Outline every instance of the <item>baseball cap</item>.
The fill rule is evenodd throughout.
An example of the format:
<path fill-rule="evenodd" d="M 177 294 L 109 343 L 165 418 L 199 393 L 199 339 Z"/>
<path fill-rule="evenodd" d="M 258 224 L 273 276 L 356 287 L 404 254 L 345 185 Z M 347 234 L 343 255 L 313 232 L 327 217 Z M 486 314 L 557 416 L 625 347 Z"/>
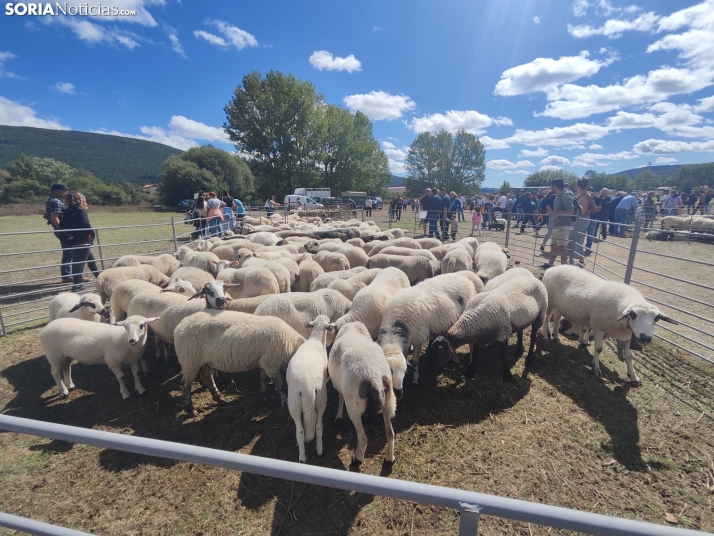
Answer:
<path fill-rule="evenodd" d="M 68 190 L 68 187 L 63 183 L 53 183 L 51 187 L 51 191 L 60 190 Z"/>

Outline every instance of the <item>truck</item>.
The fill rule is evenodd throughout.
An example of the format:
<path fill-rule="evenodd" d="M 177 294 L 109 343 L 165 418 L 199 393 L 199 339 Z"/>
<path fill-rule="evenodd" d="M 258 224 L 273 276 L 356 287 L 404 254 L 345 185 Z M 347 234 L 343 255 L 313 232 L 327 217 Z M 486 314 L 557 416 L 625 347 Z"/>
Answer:
<path fill-rule="evenodd" d="M 314 198 L 331 197 L 332 196 L 330 188 L 296 188 L 293 195 L 300 195 L 309 197 Z"/>
<path fill-rule="evenodd" d="M 352 199 L 358 207 L 363 207 L 367 198 L 367 192 L 348 191 L 346 192 L 342 192 L 341 198 L 343 203 L 349 203 L 349 200 Z"/>

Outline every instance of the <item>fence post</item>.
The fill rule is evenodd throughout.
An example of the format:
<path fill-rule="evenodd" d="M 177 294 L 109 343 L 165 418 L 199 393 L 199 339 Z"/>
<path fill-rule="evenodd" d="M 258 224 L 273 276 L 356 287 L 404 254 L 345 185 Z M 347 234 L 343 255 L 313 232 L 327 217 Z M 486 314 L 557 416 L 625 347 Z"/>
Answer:
<path fill-rule="evenodd" d="M 476 536 L 478 533 L 478 529 L 480 514 L 480 508 L 475 505 L 464 505 L 467 507 L 460 512 L 459 533 L 458 531 L 459 536 Z"/>
<path fill-rule="evenodd" d="M 2 315 L 2 311 L 0 308 L 0 336 L 7 336 L 7 333 Z"/>
<path fill-rule="evenodd" d="M 103 255 L 100 239 L 99 233 L 98 229 L 95 229 L 95 236 L 97 243 L 98 250 L 100 259 L 100 263 L 103 271 L 105 269 Z"/>
<path fill-rule="evenodd" d="M 175 219 L 172 215 L 171 219 L 172 227 L 173 239 L 175 251 L 179 250 L 178 249 L 177 236 L 175 224 Z"/>
<path fill-rule="evenodd" d="M 642 216 L 636 218 L 634 226 L 633 234 L 626 270 L 624 277 L 624 283 L 629 284 L 631 280 L 634 262 L 637 250 L 637 246 L 639 238 L 640 229 L 642 224 Z"/>
<path fill-rule="evenodd" d="M 509 246 L 510 231 L 511 225 L 511 210 L 510 207 L 506 215 L 506 219 L 507 223 L 506 226 L 505 247 L 508 248 Z"/>

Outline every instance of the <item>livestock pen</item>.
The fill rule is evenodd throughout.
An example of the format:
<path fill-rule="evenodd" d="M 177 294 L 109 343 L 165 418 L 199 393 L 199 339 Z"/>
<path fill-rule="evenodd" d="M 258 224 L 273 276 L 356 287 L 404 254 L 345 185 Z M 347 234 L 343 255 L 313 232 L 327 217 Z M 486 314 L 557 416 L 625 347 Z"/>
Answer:
<path fill-rule="evenodd" d="M 202 464 L 207 458 L 191 459 L 154 450 L 139 450 L 128 444 L 143 437 L 172 442 L 180 451 L 192 446 L 258 456 L 258 465 L 297 459 L 292 425 L 288 412 L 281 411 L 275 394 L 262 403 L 257 396 L 257 373 L 235 375 L 229 382 L 226 405 L 215 406 L 207 392 L 195 392 L 199 417 L 188 416 L 175 406 L 180 397 L 178 364 L 152 361 L 145 395 L 121 403 L 116 397 L 115 379 L 107 370 L 76 365 L 77 391 L 67 400 L 56 399 L 49 370 L 32 323 L 0 340 L 0 409 L 8 415 L 121 435 L 103 448 L 93 438 L 84 445 L 76 430 L 38 428 L 37 432 L 53 441 L 21 434 L 2 434 L 0 511 L 89 532 L 113 534 L 165 533 L 180 534 L 323 534 L 327 533 L 384 534 L 455 534 L 461 525 L 473 534 L 480 509 L 479 534 L 565 534 L 572 530 L 612 533 L 614 529 L 577 526 L 544 518 L 504 514 L 476 492 L 528 501 L 536 513 L 540 503 L 655 523 L 711 531 L 714 527 L 711 501 L 714 487 L 711 366 L 694 355 L 660 341 L 637 356 L 643 387 L 630 389 L 615 345 L 609 343 L 603 355 L 603 380 L 596 379 L 589 369 L 589 356 L 572 341 L 538 348 L 535 368 L 526 371 L 521 359 L 514 365 L 514 383 L 502 384 L 496 350 L 485 351 L 475 380 L 466 379 L 452 370 L 419 387 L 407 385 L 394 420 L 397 461 L 393 468 L 381 464 L 384 445 L 381 420 L 365 423 L 371 441 L 360 475 L 345 473 L 355 441 L 354 430 L 325 427 L 325 457 L 308 456 L 309 464 L 341 471 L 349 485 L 323 489 L 314 478 L 281 480 L 275 472 L 249 471 L 248 465 L 236 465 L 242 472 Z M 384 488 L 396 489 L 402 481 L 448 487 L 453 494 L 465 489 L 463 504 L 434 502 L 415 496 L 395 497 L 359 483 L 359 476 L 390 476 Z M 603 246 L 593 269 L 626 274 L 630 254 L 606 252 Z M 131 253 L 172 250 L 173 232 L 165 226 L 138 228 L 141 234 L 160 229 L 163 243 L 126 245 Z M 518 242 L 527 238 L 508 236 L 513 261 L 536 265 L 538 254 L 519 252 Z M 328 424 L 336 412 L 336 393 L 331 390 L 326 418 Z M 605 263 L 604 254 L 625 263 L 621 270 Z M 631 277 L 646 282 L 652 274 L 634 269 Z M 486 239 L 505 241 L 506 234 L 493 232 Z M 304 466 L 299 471 L 314 476 L 321 472 Z M 700 281 L 692 273 L 678 279 Z M 563 528 L 555 531 L 537 522 Z"/>

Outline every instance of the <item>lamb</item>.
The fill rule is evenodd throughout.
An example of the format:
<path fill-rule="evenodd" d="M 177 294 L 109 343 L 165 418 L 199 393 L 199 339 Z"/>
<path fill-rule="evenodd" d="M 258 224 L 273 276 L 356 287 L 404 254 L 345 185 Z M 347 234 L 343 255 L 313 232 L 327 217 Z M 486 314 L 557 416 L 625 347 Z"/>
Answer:
<path fill-rule="evenodd" d="M 156 285 L 161 285 L 169 282 L 169 277 L 160 272 L 152 266 L 146 265 L 135 267 L 123 267 L 106 269 L 99 275 L 95 282 L 98 294 L 102 303 L 105 303 L 111 296 L 115 288 L 122 282 L 132 279 L 138 279 L 150 282 Z"/>
<path fill-rule="evenodd" d="M 323 452 L 322 434 L 323 430 L 322 418 L 327 405 L 327 371 L 328 359 L 326 349 L 326 333 L 334 331 L 334 327 L 327 316 L 321 314 L 307 325 L 313 329 L 310 336 L 297 350 L 287 366 L 286 379 L 288 390 L 287 402 L 289 411 L 296 425 L 296 434 L 299 451 L 299 462 L 306 463 L 305 442 L 316 438 L 316 448 L 318 456 L 322 456 Z"/>
<path fill-rule="evenodd" d="M 272 296 L 259 305 L 253 313 L 257 316 L 273 316 L 282 319 L 302 336 L 308 338 L 311 329 L 306 326 L 308 322 L 320 315 L 326 315 L 331 322 L 344 315 L 351 308 L 351 301 L 335 290 L 331 289 L 321 289 L 314 292 L 306 293 L 300 293 L 280 294 Z M 335 339 L 329 334 L 328 339 L 328 346 Z"/>
<path fill-rule="evenodd" d="M 111 308 L 111 314 L 113 321 L 126 319 L 128 307 L 133 297 L 144 291 L 152 290 L 157 293 L 162 292 L 175 292 L 181 295 L 190 296 L 196 292 L 193 286 L 188 282 L 178 279 L 174 282 L 170 282 L 163 290 L 162 288 L 147 282 L 139 280 L 131 280 L 121 283 L 114 291 L 110 300 Z"/>
<path fill-rule="evenodd" d="M 461 247 L 457 247 L 449 249 L 441 262 L 441 270 L 442 274 L 446 274 L 461 271 L 470 271 L 473 267 L 473 254 L 471 248 L 466 243 Z"/>
<path fill-rule="evenodd" d="M 360 238 L 352 238 L 354 239 L 350 239 L 345 243 L 360 248 L 362 248 L 365 244 L 364 240 Z"/>
<path fill-rule="evenodd" d="M 370 269 L 345 280 L 340 279 L 332 281 L 327 288 L 336 290 L 339 292 L 349 300 L 352 300 L 357 292 L 361 289 L 371 284 L 375 277 L 382 269 Z"/>
<path fill-rule="evenodd" d="M 317 253 L 323 251 L 330 251 L 344 254 L 348 261 L 350 268 L 354 268 L 358 266 L 363 266 L 369 256 L 360 248 L 345 244 L 327 243 L 322 244 L 315 240 L 311 240 L 304 244 L 304 249 L 311 253 Z"/>
<path fill-rule="evenodd" d="M 596 275 L 573 266 L 557 266 L 547 270 L 542 280 L 548 293 L 548 303 L 547 320 L 553 315 L 555 327 L 552 338 L 558 340 L 558 326 L 562 315 L 581 328 L 581 346 L 588 346 L 587 331 L 591 328 L 595 342 L 595 351 L 592 363 L 594 373 L 600 378 L 601 374 L 599 363 L 605 336 L 610 336 L 623 343 L 628 376 L 632 385 L 642 385 L 634 369 L 632 349 L 640 350 L 642 346 L 651 344 L 655 323 L 660 320 L 674 324 L 678 323 L 647 302 L 641 292 L 626 284 L 602 279 Z M 549 324 L 546 320 L 543 331 L 546 341 L 551 337 Z"/>
<path fill-rule="evenodd" d="M 259 317 L 251 314 L 229 311 L 206 310 L 192 315 L 182 320 L 174 330 L 174 340 L 182 372 L 183 405 L 187 412 L 195 413 L 191 399 L 191 386 L 199 371 L 204 367 L 203 376 L 214 399 L 220 401 L 221 397 L 212 379 L 212 369 L 228 373 L 244 372 L 256 368 L 261 368 L 261 396 L 264 392 L 265 386 L 262 380 L 264 374 L 271 378 L 284 401 L 282 372 L 286 370 L 289 361 L 305 339 L 281 319 L 269 316 Z"/>
<path fill-rule="evenodd" d="M 334 322 L 338 331 L 346 324 L 352 322 L 360 322 L 365 325 L 372 339 L 376 341 L 384 311 L 388 301 L 394 293 L 401 289 L 410 287 L 409 279 L 401 269 L 389 267 L 378 272 L 371 283 L 358 291 L 355 295 L 350 310 Z"/>
<path fill-rule="evenodd" d="M 168 284 L 181 280 L 188 282 L 196 289 L 203 288 L 208 283 L 216 279 L 209 273 L 196 267 L 181 267 L 172 273 Z"/>
<path fill-rule="evenodd" d="M 313 291 L 328 287 L 331 282 L 338 279 L 347 279 L 367 270 L 365 267 L 358 267 L 353 269 L 334 272 L 326 272 L 316 277 L 310 286 L 310 291 Z"/>
<path fill-rule="evenodd" d="M 239 269 L 231 268 L 221 271 L 218 275 L 218 280 L 222 281 L 230 286 L 228 291 L 232 298 L 245 298 L 258 296 L 268 294 L 276 294 L 280 293 L 280 285 L 274 274 L 267 268 L 258 266 L 254 267 L 237 268 Z"/>
<path fill-rule="evenodd" d="M 389 365 L 378 345 L 372 341 L 366 327 L 357 321 L 344 326 L 339 332 L 329 355 L 328 366 L 329 375 L 335 388 L 339 393 L 338 411 L 336 422 L 341 422 L 344 407 L 346 401 L 348 415 L 357 432 L 358 442 L 352 462 L 360 465 L 364 459 L 367 443 L 367 437 L 362 424 L 362 415 L 366 413 L 382 413 L 387 441 L 387 449 L 386 462 L 390 464 L 394 463 L 394 433 L 391 422 L 396 412 L 396 397 L 393 391 L 392 376 Z"/>
<path fill-rule="evenodd" d="M 442 275 L 425 281 L 413 287 L 400 290 L 392 295 L 385 307 L 377 339 L 377 343 L 381 346 L 393 372 L 393 382 L 396 389 L 401 389 L 406 369 L 406 356 L 410 346 L 414 348 L 414 360 L 418 363 L 422 345 L 436 336 L 445 334 L 460 317 L 466 305 L 477 293 L 476 284 L 469 278 L 463 275 L 468 271 Z M 419 374 L 416 370 L 412 382 L 418 383 Z"/>
<path fill-rule="evenodd" d="M 350 264 L 347 258 L 343 253 L 328 251 L 321 251 L 315 255 L 314 260 L 327 272 L 346 270 L 350 270 Z"/>
<path fill-rule="evenodd" d="M 373 256 L 380 253 L 384 248 L 393 246 L 414 249 L 422 249 L 422 248 L 418 241 L 410 238 L 405 237 L 403 238 L 395 239 L 386 241 L 373 245 L 368 253 L 369 256 Z"/>
<path fill-rule="evenodd" d="M 298 290 L 301 292 L 309 292 L 312 284 L 319 275 L 324 274 L 324 270 L 318 263 L 311 259 L 303 261 L 299 265 L 299 283 Z"/>
<path fill-rule="evenodd" d="M 258 306 L 264 301 L 274 294 L 267 294 L 265 295 L 257 296 L 249 298 L 245 298 L 233 299 L 228 302 L 226 308 L 228 310 L 253 314 Z"/>
<path fill-rule="evenodd" d="M 406 273 L 412 285 L 419 282 L 433 277 L 439 274 L 441 268 L 438 263 L 419 256 L 409 257 L 398 255 L 393 255 L 379 254 L 370 258 L 365 265 L 366 269 L 377 268 L 397 267 Z"/>
<path fill-rule="evenodd" d="M 475 271 L 485 284 L 491 279 L 505 272 L 507 268 L 507 262 L 508 258 L 506 250 L 494 242 L 483 242 L 478 247 L 474 256 Z"/>
<path fill-rule="evenodd" d="M 248 249 L 252 251 L 256 251 L 264 247 L 259 244 L 255 244 L 247 240 L 241 240 L 234 243 L 221 245 L 210 250 L 210 252 L 216 255 L 221 260 L 226 260 L 230 261 L 233 260 L 237 252 L 241 249 Z"/>
<path fill-rule="evenodd" d="M 484 287 L 484 291 L 491 291 L 508 282 L 515 278 L 522 277 L 535 277 L 535 275 L 526 268 L 516 267 L 508 270 L 502 274 L 490 280 Z"/>
<path fill-rule="evenodd" d="M 87 321 L 96 322 L 109 318 L 109 314 L 100 298 L 97 294 L 92 293 L 81 296 L 77 294 L 69 292 L 63 292 L 54 297 L 49 304 L 49 320 L 51 322 L 59 318 L 75 318 Z"/>
<path fill-rule="evenodd" d="M 216 269 L 216 263 L 221 260 L 214 253 L 206 251 L 194 251 L 186 246 L 181 246 L 176 253 L 178 259 L 180 260 L 183 267 L 194 267 L 205 271 L 215 276 L 217 272 Z"/>
<path fill-rule="evenodd" d="M 261 259 L 255 256 L 254 253 L 246 249 L 242 249 L 235 255 L 235 264 L 231 263 L 232 266 L 236 265 L 242 267 L 264 267 L 269 269 L 275 276 L 280 286 L 280 292 L 290 292 L 295 285 L 299 274 L 299 267 L 295 261 L 285 258 L 273 261 Z"/>
<path fill-rule="evenodd" d="M 414 240 L 419 244 L 422 249 L 432 249 L 438 247 L 442 245 L 441 241 L 435 238 L 420 238 Z"/>
<path fill-rule="evenodd" d="M 179 268 L 180 262 L 171 254 L 166 253 L 157 256 L 143 255 L 125 255 L 121 257 L 114 263 L 113 267 L 134 266 L 139 266 L 143 264 L 151 265 L 152 266 L 162 273 L 168 276 L 177 269 Z"/>
<path fill-rule="evenodd" d="M 437 260 L 433 253 L 429 250 L 423 249 L 415 249 L 403 247 L 395 246 L 390 246 L 385 248 L 381 249 L 380 253 L 388 255 L 416 256 L 422 256 L 432 261 L 436 261 Z"/>
<path fill-rule="evenodd" d="M 503 382 L 509 382 L 512 378 L 508 361 L 508 341 L 513 332 L 517 332 L 518 336 L 516 355 L 521 356 L 523 349 L 523 330 L 527 327 L 531 326 L 530 347 L 526 359 L 526 366 L 532 363 L 537 332 L 544 323 L 548 306 L 548 294 L 543 284 L 529 273 L 526 275 L 508 278 L 494 290 L 478 294 L 468 302 L 461 316 L 444 336 L 437 337 L 431 344 L 424 359 L 420 363 L 420 375 L 424 374 L 425 370 L 439 370 L 450 360 L 459 363 L 455 353 L 458 347 L 468 343 L 470 347 L 471 362 L 465 374 L 469 378 L 474 376 L 477 360 L 474 355 L 474 349 L 493 342 L 499 343 L 500 355 L 503 366 Z"/>
<path fill-rule="evenodd" d="M 450 246 L 443 244 L 444 245 L 434 247 L 427 250 L 432 253 L 439 262 L 441 261 L 449 250 Z"/>
<path fill-rule="evenodd" d="M 131 396 L 125 384 L 122 365 L 130 363 L 136 390 L 140 395 L 145 391 L 138 376 L 138 361 L 141 357 L 147 340 L 147 325 L 158 319 L 138 316 L 131 316 L 125 320 L 116 324 L 89 323 L 76 318 L 60 318 L 50 323 L 42 330 L 40 338 L 61 398 L 68 397 L 70 389 L 75 389 L 71 376 L 71 365 L 73 359 L 86 364 L 106 363 L 115 375 L 120 385 L 120 392 L 124 400 Z"/>
<path fill-rule="evenodd" d="M 248 235 L 248 239 L 252 242 L 257 244 L 261 244 L 265 246 L 272 246 L 277 244 L 281 239 L 277 236 L 276 236 L 274 232 L 256 232 L 256 233 Z"/>

